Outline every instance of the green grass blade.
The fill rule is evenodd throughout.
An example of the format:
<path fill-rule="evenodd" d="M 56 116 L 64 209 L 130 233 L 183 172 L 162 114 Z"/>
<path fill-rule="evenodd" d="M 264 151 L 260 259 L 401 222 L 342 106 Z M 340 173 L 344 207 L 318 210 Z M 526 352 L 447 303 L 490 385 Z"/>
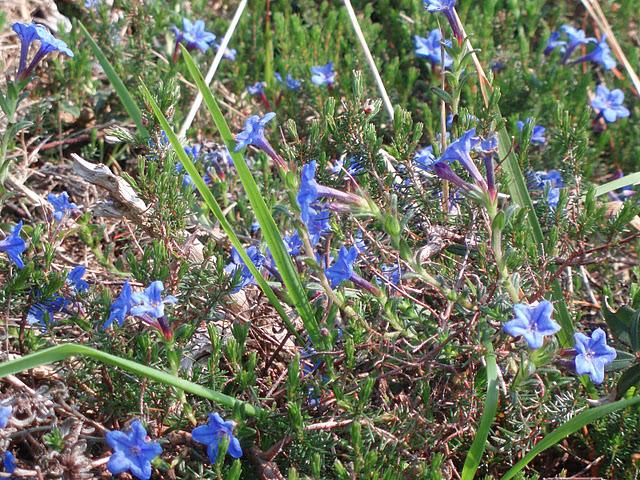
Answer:
<path fill-rule="evenodd" d="M 236 249 L 256 280 L 258 284 L 283 320 L 290 333 L 302 343 L 305 343 L 291 322 L 279 299 L 253 263 L 223 212 L 215 198 L 207 186 L 190 158 L 184 150 L 178 138 L 146 86 L 142 83 L 142 89 L 145 99 L 151 107 L 158 121 L 165 132 L 180 161 L 191 178 L 194 184 L 202 196 L 207 206 L 214 215 L 229 238 L 231 243 Z"/>
<path fill-rule="evenodd" d="M 640 396 L 636 396 L 631 398 L 614 402 L 584 411 L 563 424 L 547 435 L 530 451 L 503 476 L 500 480 L 508 480 L 514 477 L 518 473 L 540 453 L 558 443 L 565 438 L 579 430 L 586 425 L 595 421 L 609 414 L 635 404 L 640 403 Z"/>
<path fill-rule="evenodd" d="M 247 415 L 254 416 L 258 413 L 259 409 L 249 404 L 160 370 L 82 345 L 70 343 L 47 348 L 30 354 L 23 357 L 0 364 L 0 378 L 34 368 L 64 360 L 73 356 L 89 357 L 102 363 L 120 368 L 139 376 L 145 377 L 176 388 L 200 397 L 205 398 L 231 409 L 240 404 Z"/>
<path fill-rule="evenodd" d="M 235 143 L 234 138 L 212 93 L 195 63 L 186 49 L 182 47 L 183 56 L 191 76 L 202 94 L 208 109 L 230 153 L 239 176 L 260 226 L 261 230 L 285 285 L 289 296 L 302 320 L 307 331 L 314 342 L 321 341 L 319 327 L 301 281 L 293 263 L 288 253 L 276 224 L 244 159 L 242 154 L 234 152 Z"/>
<path fill-rule="evenodd" d="M 485 450 L 490 429 L 497 411 L 499 398 L 498 391 L 498 367 L 496 361 L 496 357 L 491 343 L 486 343 L 488 351 L 485 357 L 487 376 L 487 390 L 484 409 L 474 440 L 466 457 L 461 476 L 462 480 L 472 480 L 480 464 L 482 456 Z"/>
<path fill-rule="evenodd" d="M 141 111 L 126 87 L 105 55 L 84 26 L 82 22 L 78 22 L 81 29 L 87 39 L 92 50 L 120 99 L 125 109 L 136 125 L 138 132 L 146 137 L 150 136 L 143 123 Z"/>
<path fill-rule="evenodd" d="M 634 185 L 640 183 L 640 172 L 636 172 L 606 183 L 600 186 L 595 189 L 595 193 L 596 197 L 603 195 L 610 192 L 621 188 L 630 185 Z"/>

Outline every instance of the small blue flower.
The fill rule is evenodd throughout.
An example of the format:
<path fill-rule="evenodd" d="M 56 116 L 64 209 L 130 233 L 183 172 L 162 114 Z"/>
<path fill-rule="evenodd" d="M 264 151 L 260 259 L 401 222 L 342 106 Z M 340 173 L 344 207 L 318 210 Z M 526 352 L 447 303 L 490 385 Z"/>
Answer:
<path fill-rule="evenodd" d="M 303 243 L 297 231 L 295 233 L 285 236 L 283 240 L 284 240 L 287 251 L 291 256 L 296 256 L 300 254 L 303 247 Z"/>
<path fill-rule="evenodd" d="M 7 426 L 9 419 L 11 416 L 13 410 L 12 406 L 0 406 L 0 428 L 4 428 Z"/>
<path fill-rule="evenodd" d="M 185 154 L 186 152 L 188 156 L 190 156 L 193 162 L 196 162 L 199 158 L 201 150 L 201 146 L 197 144 L 196 144 L 192 146 L 185 146 L 184 148 Z M 181 163 L 180 166 L 182 166 Z"/>
<path fill-rule="evenodd" d="M 481 186 L 485 186 L 485 181 L 470 156 L 470 152 L 480 143 L 481 139 L 475 136 L 476 129 L 472 128 L 464 133 L 461 137 L 449 145 L 437 161 L 438 163 L 458 161 L 468 172 L 475 181 Z"/>
<path fill-rule="evenodd" d="M 603 35 L 599 41 L 592 40 L 591 43 L 595 43 L 595 47 L 590 52 L 574 61 L 573 63 L 592 62 L 601 65 L 606 70 L 610 70 L 617 65 L 616 59 L 612 56 L 610 48 L 606 41 L 606 35 Z"/>
<path fill-rule="evenodd" d="M 326 276 L 330 281 L 332 289 L 338 287 L 342 282 L 350 280 L 353 273 L 353 265 L 358 255 L 358 251 L 356 247 L 353 247 L 349 249 L 343 246 L 340 250 L 338 255 L 338 259 L 329 267 L 325 271 Z"/>
<path fill-rule="evenodd" d="M 231 263 L 226 266 L 223 270 L 228 274 L 233 275 L 240 269 L 240 283 L 233 291 L 234 293 L 251 284 L 255 284 L 255 278 L 244 262 L 238 251 L 234 247 L 231 251 Z M 252 262 L 258 270 L 262 267 L 265 260 L 264 256 L 256 246 L 251 246 L 245 250 Z"/>
<path fill-rule="evenodd" d="M 454 8 L 457 0 L 424 0 L 425 9 L 430 13 L 441 12 L 445 15 L 459 44 L 462 44 L 463 36 L 459 24 L 455 17 L 455 12 Z"/>
<path fill-rule="evenodd" d="M 591 101 L 591 106 L 609 123 L 615 122 L 618 118 L 625 118 L 630 115 L 630 111 L 623 105 L 624 97 L 624 93 L 619 89 L 610 90 L 603 84 L 599 84 L 596 89 L 596 95 Z"/>
<path fill-rule="evenodd" d="M 162 453 L 162 449 L 159 443 L 147 440 L 147 432 L 139 420 L 134 420 L 131 424 L 131 428 L 127 432 L 115 431 L 109 431 L 106 435 L 106 440 L 113 452 L 107 464 L 107 468 L 114 476 L 128 471 L 135 477 L 141 480 L 150 480 L 152 471 L 151 466 L 151 462 Z"/>
<path fill-rule="evenodd" d="M 560 40 L 561 33 L 555 30 L 550 36 L 548 40 L 544 51 L 544 55 L 547 56 L 551 54 L 557 47 L 562 51 L 564 51 L 567 44 L 567 41 Z"/>
<path fill-rule="evenodd" d="M 399 284 L 402 272 L 399 264 L 384 264 L 381 269 L 383 276 L 393 284 L 397 286 Z"/>
<path fill-rule="evenodd" d="M 236 49 L 234 49 L 226 48 L 223 54 L 223 58 L 224 58 L 231 61 L 235 61 L 237 56 L 237 52 Z M 219 50 L 222 44 L 214 43 L 216 50 Z"/>
<path fill-rule="evenodd" d="M 174 304 L 178 301 L 176 297 L 169 295 L 164 298 L 161 295 L 164 289 L 162 281 L 154 281 L 142 292 L 132 294 L 131 299 L 135 305 L 130 310 L 131 316 L 141 317 L 145 316 L 157 319 L 164 317 L 164 304 Z"/>
<path fill-rule="evenodd" d="M 53 296 L 35 304 L 30 307 L 27 316 L 27 321 L 31 326 L 39 322 L 45 330 L 48 323 L 54 322 L 54 314 L 63 311 L 70 302 L 60 295 L 54 294 Z"/>
<path fill-rule="evenodd" d="M 534 349 L 540 348 L 543 345 L 544 337 L 553 335 L 559 331 L 560 327 L 556 322 L 551 319 L 553 308 L 551 302 L 544 300 L 536 305 L 518 304 L 514 305 L 514 309 L 515 319 L 509 321 L 504 324 L 503 329 L 506 333 L 514 337 L 522 336 L 528 344 L 529 348 Z"/>
<path fill-rule="evenodd" d="M 115 320 L 121 328 L 122 327 L 127 316 L 130 315 L 131 309 L 135 304 L 132 298 L 132 289 L 128 281 L 125 282 L 119 295 L 112 303 L 110 307 L 110 311 L 108 319 L 105 322 L 102 327 L 103 330 L 108 328 Z"/>
<path fill-rule="evenodd" d="M 216 37 L 213 33 L 206 31 L 204 21 L 200 20 L 193 22 L 186 18 L 183 18 L 182 23 L 183 27 L 182 31 L 175 26 L 172 27 L 172 30 L 176 36 L 176 43 L 183 43 L 188 50 L 194 50 L 196 48 L 202 52 L 206 52 L 215 41 Z"/>
<path fill-rule="evenodd" d="M 17 463 L 15 457 L 11 451 L 7 451 L 4 453 L 3 460 L 3 465 L 5 472 L 10 473 L 14 473 L 17 467 Z"/>
<path fill-rule="evenodd" d="M 546 138 L 544 135 L 546 130 L 544 126 L 538 125 L 534 125 L 531 135 L 530 142 L 532 144 L 538 145 L 542 145 L 546 143 Z M 520 132 L 524 129 L 525 123 L 528 124 L 532 122 L 532 118 L 527 118 L 524 122 L 519 120 L 516 124 L 517 127 Z"/>
<path fill-rule="evenodd" d="M 433 153 L 433 146 L 428 146 L 416 151 L 413 160 L 414 164 L 419 168 L 426 171 L 430 171 L 436 161 L 436 158 Z"/>
<path fill-rule="evenodd" d="M 21 221 L 13 227 L 10 234 L 7 237 L 0 241 L 0 252 L 6 253 L 10 260 L 20 269 L 24 268 L 24 263 L 21 257 L 26 248 L 26 242 L 19 236 L 23 225 L 23 221 Z"/>
<path fill-rule="evenodd" d="M 207 446 L 207 454 L 212 464 L 216 463 L 219 446 L 220 443 L 225 437 L 229 439 L 229 444 L 227 452 L 232 458 L 240 458 L 243 454 L 239 441 L 233 434 L 234 422 L 230 421 L 224 421 L 218 413 L 210 413 L 208 417 L 208 423 L 194 428 L 192 432 L 192 439 L 197 442 Z"/>
<path fill-rule="evenodd" d="M 550 170 L 549 172 L 541 171 L 535 172 L 530 180 L 531 184 L 529 188 L 532 190 L 547 190 L 547 202 L 551 210 L 555 210 L 559 201 L 560 189 L 564 187 L 564 183 L 561 174 L 558 170 Z"/>
<path fill-rule="evenodd" d="M 66 281 L 67 284 L 71 285 L 74 290 L 79 293 L 86 292 L 89 288 L 89 284 L 82 278 L 86 271 L 86 267 L 82 266 L 76 266 L 68 273 Z"/>
<path fill-rule="evenodd" d="M 323 235 L 331 230 L 330 223 L 330 211 L 325 209 L 309 208 L 309 220 L 305 224 L 309 234 L 311 245 L 313 246 L 317 245 Z"/>
<path fill-rule="evenodd" d="M 335 82 L 335 73 L 333 69 L 333 62 L 329 62 L 325 65 L 319 66 L 314 66 L 310 68 L 312 76 L 311 80 L 314 84 L 319 86 L 324 85 L 332 86 Z"/>
<path fill-rule="evenodd" d="M 69 49 L 65 42 L 54 37 L 46 27 L 34 23 L 26 24 L 16 22 L 11 27 L 21 40 L 21 53 L 17 75 L 18 79 L 24 79 L 30 76 L 36 66 L 46 55 L 57 51 L 70 57 L 74 56 L 73 52 Z M 35 40 L 39 40 L 40 46 L 29 65 L 30 66 L 26 66 L 26 60 L 30 46 Z"/>
<path fill-rule="evenodd" d="M 265 149 L 268 143 L 264 135 L 264 129 L 267 123 L 273 119 L 276 114 L 272 112 L 270 112 L 261 117 L 254 115 L 249 117 L 245 122 L 243 131 L 242 131 L 236 135 L 236 146 L 233 151 L 237 152 L 250 145 L 254 146 L 261 149 Z"/>
<path fill-rule="evenodd" d="M 73 211 L 79 210 L 79 207 L 75 204 L 69 201 L 69 196 L 67 192 L 63 192 L 57 195 L 50 193 L 47 197 L 49 203 L 53 206 L 54 210 L 53 217 L 57 222 L 61 222 L 67 213 Z"/>
<path fill-rule="evenodd" d="M 267 85 L 266 82 L 258 82 L 253 85 L 247 87 L 247 92 L 251 95 L 259 95 L 264 94 L 264 90 Z"/>
<path fill-rule="evenodd" d="M 581 45 L 585 45 L 593 41 L 594 39 L 590 37 L 587 37 L 584 31 L 580 29 L 577 29 L 570 25 L 562 25 L 561 30 L 566 36 L 568 40 L 565 48 L 565 52 L 561 60 L 561 63 L 565 64 L 573 52 L 577 47 Z"/>
<path fill-rule="evenodd" d="M 85 8 L 91 9 L 95 8 L 99 6 L 101 2 L 101 0 L 85 0 L 84 5 Z"/>
<path fill-rule="evenodd" d="M 287 73 L 285 84 L 289 90 L 291 90 L 295 91 L 300 89 L 302 84 L 302 81 L 294 78 L 293 77 L 290 73 Z"/>
<path fill-rule="evenodd" d="M 316 164 L 315 160 L 308 163 L 302 167 L 300 188 L 297 197 L 297 201 L 300 208 L 302 221 L 306 224 L 309 220 L 311 215 L 309 211 L 312 205 L 319 197 L 318 190 L 318 185 L 315 180 Z"/>
<path fill-rule="evenodd" d="M 575 365 L 577 374 L 588 374 L 594 384 L 601 384 L 604 380 L 604 367 L 615 359 L 617 355 L 616 350 L 606 344 L 606 333 L 600 328 L 598 328 L 592 333 L 591 338 L 581 333 L 574 333 L 575 343 L 575 347 L 577 354 L 575 358 Z"/>
<path fill-rule="evenodd" d="M 427 59 L 434 64 L 440 64 L 442 59 L 441 42 L 442 44 L 442 35 L 440 29 L 436 28 L 429 33 L 428 37 L 421 37 L 417 35 L 414 35 L 415 52 L 418 57 Z M 453 62 L 451 57 L 445 49 L 444 54 L 444 65 L 446 69 L 451 66 Z M 451 40 L 447 40 L 443 42 L 447 46 L 451 46 Z"/>

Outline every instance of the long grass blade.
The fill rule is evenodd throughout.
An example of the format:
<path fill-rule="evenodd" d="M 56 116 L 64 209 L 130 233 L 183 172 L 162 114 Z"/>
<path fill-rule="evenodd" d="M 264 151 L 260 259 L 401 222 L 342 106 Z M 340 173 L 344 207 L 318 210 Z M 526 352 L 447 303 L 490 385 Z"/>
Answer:
<path fill-rule="evenodd" d="M 194 184 L 202 196 L 207 206 L 214 215 L 229 238 L 231 243 L 236 249 L 265 294 L 282 319 L 290 333 L 298 339 L 300 343 L 305 343 L 297 332 L 280 301 L 265 279 L 254 265 L 225 215 L 193 163 L 184 150 L 177 136 L 173 131 L 165 116 L 153 98 L 147 87 L 143 82 L 142 87 L 143 95 L 150 106 L 173 147 L 178 158 L 191 178 Z"/>
<path fill-rule="evenodd" d="M 487 389 L 484 408 L 474 440 L 467 454 L 461 475 L 461 480 L 472 480 L 480 464 L 482 456 L 485 450 L 489 433 L 497 411 L 499 395 L 498 388 L 498 368 L 494 351 L 491 343 L 486 343 L 488 351 L 485 357 L 487 377 Z"/>
<path fill-rule="evenodd" d="M 640 172 L 636 172 L 611 181 L 597 187 L 596 186 L 595 193 L 596 197 L 603 195 L 615 190 L 625 187 L 629 185 L 635 185 L 640 183 Z"/>
<path fill-rule="evenodd" d="M 206 104 L 217 128 L 230 153 L 239 176 L 260 226 L 261 230 L 285 285 L 289 296 L 302 320 L 307 331 L 314 342 L 322 342 L 318 324 L 297 271 L 286 249 L 278 228 L 244 159 L 242 154 L 234 152 L 234 138 L 212 93 L 206 84 L 201 73 L 187 50 L 183 48 L 182 52 L 190 74 L 203 95 Z"/>
<path fill-rule="evenodd" d="M 539 454 L 545 450 L 557 444 L 565 438 L 579 430 L 585 426 L 609 414 L 627 407 L 640 403 L 640 396 L 636 396 L 631 398 L 617 401 L 598 407 L 587 410 L 577 415 L 557 428 L 545 437 L 504 475 L 500 480 L 508 480 L 512 478 L 534 459 Z"/>
<path fill-rule="evenodd" d="M 78 23 L 87 40 L 94 54 L 98 60 L 109 80 L 113 86 L 123 105 L 128 114 L 136 125 L 138 132 L 148 138 L 148 132 L 143 123 L 141 111 L 126 87 L 105 55 L 82 23 Z"/>
<path fill-rule="evenodd" d="M 0 378 L 44 365 L 61 361 L 74 356 L 88 357 L 105 364 L 114 366 L 130 372 L 136 375 L 148 378 L 184 391 L 200 397 L 208 399 L 228 408 L 232 409 L 237 405 L 241 405 L 245 414 L 253 417 L 258 413 L 259 409 L 247 403 L 168 373 L 154 368 L 79 344 L 68 343 L 44 349 L 11 361 L 0 364 Z"/>

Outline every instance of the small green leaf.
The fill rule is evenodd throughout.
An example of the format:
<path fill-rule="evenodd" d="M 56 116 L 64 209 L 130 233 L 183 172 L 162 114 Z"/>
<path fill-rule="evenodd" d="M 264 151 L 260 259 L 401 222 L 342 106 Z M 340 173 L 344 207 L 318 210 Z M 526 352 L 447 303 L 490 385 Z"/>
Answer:
<path fill-rule="evenodd" d="M 438 87 L 432 87 L 431 89 L 433 93 L 434 93 L 442 100 L 446 103 L 449 104 L 453 104 L 453 99 L 451 95 L 452 94 L 450 94 L 444 90 Z"/>

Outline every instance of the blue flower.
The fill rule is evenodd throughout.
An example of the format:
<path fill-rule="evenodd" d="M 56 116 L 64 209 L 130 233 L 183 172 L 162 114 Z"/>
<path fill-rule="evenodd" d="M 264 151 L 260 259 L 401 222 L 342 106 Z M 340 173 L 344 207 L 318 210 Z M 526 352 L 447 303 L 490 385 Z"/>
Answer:
<path fill-rule="evenodd" d="M 13 410 L 12 406 L 0 406 L 0 428 L 4 428 L 7 426 L 9 419 L 11 416 Z"/>
<path fill-rule="evenodd" d="M 606 41 L 606 35 L 603 35 L 599 41 L 592 40 L 591 43 L 595 43 L 595 47 L 590 52 L 574 61 L 573 63 L 592 62 L 601 65 L 605 70 L 609 70 L 615 67 L 617 63 L 611 53 L 611 51 Z"/>
<path fill-rule="evenodd" d="M 164 289 L 162 281 L 154 281 L 142 292 L 132 294 L 131 299 L 135 305 L 130 310 L 131 316 L 141 317 L 145 316 L 157 319 L 164 317 L 164 304 L 174 304 L 178 301 L 176 297 L 169 295 L 164 298 L 161 295 Z"/>
<path fill-rule="evenodd" d="M 119 295 L 112 303 L 110 307 L 109 317 L 102 326 L 102 329 L 107 329 L 116 320 L 118 324 L 121 328 L 122 327 L 126 318 L 130 313 L 132 308 L 135 304 L 132 298 L 132 290 L 128 281 L 125 282 Z"/>
<path fill-rule="evenodd" d="M 264 90 L 266 86 L 266 82 L 258 82 L 253 85 L 247 87 L 247 92 L 251 95 L 259 95 L 264 94 Z"/>
<path fill-rule="evenodd" d="M 458 161 L 468 172 L 475 181 L 481 186 L 486 186 L 485 181 L 470 156 L 470 152 L 480 143 L 481 139 L 475 136 L 475 127 L 464 133 L 461 137 L 449 145 L 437 161 L 438 163 Z"/>
<path fill-rule="evenodd" d="M 197 144 L 196 144 L 192 146 L 186 146 L 185 145 L 184 150 L 187 155 L 191 157 L 192 161 L 196 162 L 200 156 L 201 146 Z M 180 166 L 182 166 L 181 163 Z"/>
<path fill-rule="evenodd" d="M 226 266 L 223 270 L 228 274 L 233 275 L 240 269 L 240 283 L 233 291 L 234 293 L 240 290 L 246 286 L 255 283 L 255 278 L 244 262 L 238 251 L 233 247 L 231 253 L 231 263 Z M 251 246 L 245 250 L 252 262 L 258 270 L 261 268 L 265 260 L 264 256 L 256 246 Z"/>
<path fill-rule="evenodd" d="M 522 336 L 528 344 L 529 348 L 534 349 L 540 348 L 543 344 L 544 337 L 553 335 L 560 330 L 560 326 L 556 322 L 551 319 L 553 308 L 552 304 L 548 301 L 544 300 L 536 305 L 518 304 L 514 305 L 514 309 L 515 319 L 509 321 L 504 324 L 503 328 L 506 333 L 514 337 Z"/>
<path fill-rule="evenodd" d="M 287 73 L 285 84 L 289 90 L 295 90 L 293 91 L 299 90 L 302 84 L 302 81 L 294 78 L 293 77 L 290 73 Z"/>
<path fill-rule="evenodd" d="M 223 58 L 224 58 L 231 61 L 235 61 L 236 59 L 237 53 L 236 49 L 234 49 L 226 48 L 223 54 Z M 222 44 L 214 43 L 216 50 L 219 50 Z"/>
<path fill-rule="evenodd" d="M 563 25 L 561 28 L 562 32 L 566 35 L 568 41 L 565 48 L 565 52 L 561 60 L 563 64 L 567 61 L 573 52 L 578 46 L 587 44 L 593 41 L 594 39 L 590 37 L 586 37 L 585 32 L 581 29 L 577 29 L 569 25 Z"/>
<path fill-rule="evenodd" d="M 544 55 L 547 56 L 551 54 L 556 48 L 560 48 L 564 52 L 567 42 L 560 39 L 561 33 L 555 30 L 550 36 L 548 40 L 544 51 Z"/>
<path fill-rule="evenodd" d="M 434 64 L 440 64 L 442 59 L 441 42 L 442 44 L 442 35 L 440 29 L 433 29 L 426 38 L 414 35 L 415 52 L 418 57 L 427 59 Z M 452 66 L 453 60 L 445 49 L 444 54 L 444 64 L 445 68 Z M 447 46 L 451 46 L 451 40 L 447 40 L 443 42 Z"/>
<path fill-rule="evenodd" d="M 343 246 L 340 250 L 338 255 L 338 259 L 329 267 L 325 271 L 326 276 L 330 281 L 332 289 L 338 287 L 342 282 L 350 280 L 353 273 L 353 265 L 358 255 L 358 251 L 356 247 L 353 247 L 349 249 Z"/>
<path fill-rule="evenodd" d="M 30 76 L 37 64 L 48 54 L 58 51 L 70 57 L 74 56 L 73 52 L 69 49 L 65 42 L 54 37 L 46 27 L 34 23 L 26 24 L 17 22 L 11 25 L 13 30 L 21 40 L 21 53 L 17 75 L 18 79 L 24 79 Z M 26 61 L 30 45 L 36 40 L 40 41 L 40 48 L 36 53 L 28 66 L 26 66 Z"/>
<path fill-rule="evenodd" d="M 57 222 L 61 222 L 67 213 L 72 211 L 79 210 L 79 207 L 75 204 L 69 201 L 69 197 L 67 192 L 63 192 L 57 195 L 50 193 L 47 197 L 49 203 L 53 206 L 54 210 L 53 217 Z"/>
<path fill-rule="evenodd" d="M 421 169 L 426 171 L 430 171 L 436 161 L 436 158 L 433 153 L 433 146 L 428 146 L 416 151 L 413 160 L 416 166 Z"/>
<path fill-rule="evenodd" d="M 139 420 L 134 420 L 131 424 L 131 428 L 127 432 L 115 431 L 109 431 L 106 435 L 106 440 L 113 452 L 107 464 L 107 468 L 114 476 L 128 471 L 135 477 L 141 480 L 147 480 L 151 478 L 151 462 L 162 453 L 162 449 L 159 443 L 147 440 L 147 432 Z"/>
<path fill-rule="evenodd" d="M 630 114 L 629 110 L 623 105 L 624 97 L 624 93 L 619 89 L 610 90 L 603 84 L 599 84 L 596 89 L 596 95 L 591 101 L 591 106 L 609 123 L 615 122 L 618 118 L 627 118 Z"/>
<path fill-rule="evenodd" d="M 532 144 L 538 145 L 542 145 L 546 143 L 546 138 L 544 135 L 546 130 L 544 126 L 538 125 L 534 125 L 531 135 L 530 142 Z M 518 129 L 521 133 L 524 128 L 525 124 L 525 121 L 527 125 L 532 122 L 532 118 L 527 118 L 524 122 L 519 120 L 516 124 Z"/>
<path fill-rule="evenodd" d="M 606 333 L 600 328 L 598 328 L 592 333 L 591 338 L 581 333 L 574 333 L 575 343 L 575 347 L 577 354 L 575 358 L 575 365 L 577 374 L 588 374 L 594 384 L 601 384 L 604 379 L 604 367 L 615 359 L 617 355 L 616 350 L 606 344 Z"/>
<path fill-rule="evenodd" d="M 291 256 L 295 256 L 299 255 L 303 247 L 303 243 L 297 231 L 291 235 L 288 235 L 283 238 L 287 251 Z"/>
<path fill-rule="evenodd" d="M 273 119 L 276 114 L 270 111 L 261 118 L 257 115 L 250 116 L 245 122 L 243 131 L 242 131 L 236 135 L 236 146 L 233 151 L 237 152 L 249 145 L 253 145 L 261 149 L 266 149 L 265 145 L 269 145 L 264 135 L 264 129 L 267 123 Z"/>
<path fill-rule="evenodd" d="M 300 208 L 302 221 L 306 224 L 309 220 L 311 215 L 309 211 L 312 205 L 319 197 L 318 190 L 318 185 L 315 180 L 316 164 L 315 160 L 308 163 L 302 167 L 300 188 L 297 197 L 297 201 Z"/>
<path fill-rule="evenodd" d="M 381 269 L 383 276 L 388 280 L 394 285 L 398 285 L 399 284 L 402 272 L 399 264 L 384 264 Z"/>
<path fill-rule="evenodd" d="M 561 174 L 558 170 L 550 170 L 549 172 L 541 171 L 535 172 L 530 180 L 530 190 L 547 190 L 547 202 L 552 211 L 556 208 L 559 201 L 560 189 L 564 187 L 564 183 Z"/>
<path fill-rule="evenodd" d="M 312 75 L 311 80 L 314 84 L 319 86 L 324 85 L 332 86 L 335 82 L 335 73 L 333 69 L 333 62 L 329 62 L 325 65 L 319 66 L 314 66 L 310 68 L 311 73 Z"/>
<path fill-rule="evenodd" d="M 457 0 L 424 0 L 425 9 L 430 13 L 441 12 L 445 15 L 459 44 L 462 44 L 463 36 L 459 24 L 455 17 L 455 12 L 454 8 Z"/>
<path fill-rule="evenodd" d="M 194 428 L 192 432 L 192 439 L 197 442 L 207 446 L 207 454 L 212 464 L 216 463 L 219 446 L 220 443 L 225 437 L 229 439 L 229 444 L 227 452 L 232 458 L 240 458 L 243 454 L 239 441 L 233 434 L 234 422 L 230 421 L 224 421 L 218 413 L 211 413 L 208 417 L 208 423 Z"/>
<path fill-rule="evenodd" d="M 55 313 L 61 312 L 71 302 L 59 295 L 55 294 L 52 296 L 31 306 L 28 311 L 27 317 L 27 321 L 31 326 L 39 322 L 46 329 L 47 324 L 53 322 Z"/>
<path fill-rule="evenodd" d="M 317 245 L 323 235 L 331 230 L 329 221 L 330 219 L 330 212 L 325 209 L 321 209 L 309 208 L 309 220 L 305 224 L 309 234 L 311 245 L 313 246 Z"/>
<path fill-rule="evenodd" d="M 182 23 L 183 27 L 182 31 L 175 26 L 172 27 L 172 30 L 176 36 L 176 43 L 183 43 L 188 50 L 198 49 L 202 52 L 206 52 L 215 41 L 216 37 L 213 33 L 206 31 L 204 21 L 200 20 L 193 22 L 186 18 L 183 18 Z"/>
<path fill-rule="evenodd" d="M 101 0 L 85 0 L 84 5 L 84 7 L 90 9 L 95 8 L 99 6 L 101 2 Z"/>
<path fill-rule="evenodd" d="M 82 266 L 76 266 L 68 273 L 66 281 L 75 291 L 80 293 L 85 292 L 89 289 L 89 284 L 82 278 L 86 271 L 86 267 Z"/>
<path fill-rule="evenodd" d="M 17 463 L 15 457 L 11 451 L 6 451 L 4 454 L 3 461 L 3 465 L 5 472 L 10 473 L 14 473 L 17 467 Z"/>
<path fill-rule="evenodd" d="M 26 242 L 19 236 L 23 225 L 22 221 L 21 221 L 13 227 L 10 234 L 7 237 L 0 241 L 0 252 L 6 253 L 10 260 L 20 269 L 24 268 L 24 263 L 21 257 L 26 248 Z"/>

